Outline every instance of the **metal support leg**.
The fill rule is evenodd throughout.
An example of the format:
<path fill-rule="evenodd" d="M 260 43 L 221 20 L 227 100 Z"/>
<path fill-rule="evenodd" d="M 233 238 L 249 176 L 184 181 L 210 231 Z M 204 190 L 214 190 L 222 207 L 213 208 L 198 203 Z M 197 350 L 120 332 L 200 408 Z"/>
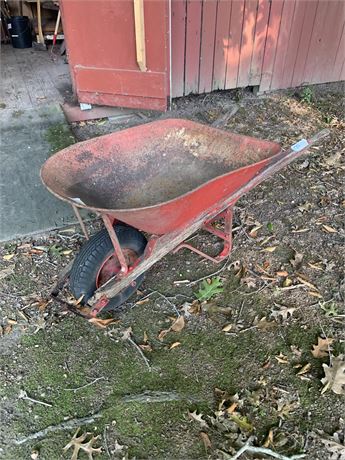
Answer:
<path fill-rule="evenodd" d="M 176 249 L 172 252 L 176 252 L 183 248 L 186 248 L 196 253 L 204 258 L 213 262 L 218 263 L 222 261 L 227 258 L 231 251 L 232 247 L 232 224 L 233 210 L 232 206 L 231 206 L 211 220 L 206 222 L 203 226 L 204 229 L 220 238 L 224 240 L 224 244 L 223 249 L 219 255 L 215 257 L 210 256 L 202 251 L 187 243 L 182 243 L 176 247 Z M 214 228 L 211 223 L 223 217 L 224 219 L 224 231 Z"/>
<path fill-rule="evenodd" d="M 89 240 L 89 236 L 84 223 L 81 216 L 78 208 L 74 205 L 72 205 L 72 207 L 80 225 L 84 235 L 87 240 Z"/>
<path fill-rule="evenodd" d="M 112 221 L 107 214 L 102 214 L 102 218 L 106 228 L 108 232 L 114 248 L 116 256 L 117 256 L 121 266 L 121 270 L 118 276 L 120 277 L 126 275 L 128 272 L 128 267 L 118 239 L 115 231 L 114 230 Z"/>

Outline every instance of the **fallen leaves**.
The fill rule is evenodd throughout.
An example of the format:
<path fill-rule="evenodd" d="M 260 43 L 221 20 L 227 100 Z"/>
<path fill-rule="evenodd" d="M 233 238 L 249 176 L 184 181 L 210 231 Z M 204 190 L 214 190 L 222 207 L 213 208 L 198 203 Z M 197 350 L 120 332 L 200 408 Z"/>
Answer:
<path fill-rule="evenodd" d="M 267 252 L 271 253 L 275 251 L 277 248 L 277 246 L 269 246 L 271 247 L 267 247 L 261 250 L 260 252 Z"/>
<path fill-rule="evenodd" d="M 183 315 L 180 315 L 173 323 L 168 329 L 164 330 L 161 331 L 158 336 L 158 339 L 162 341 L 169 332 L 181 332 L 185 326 L 185 320 Z"/>
<path fill-rule="evenodd" d="M 4 269 L 3 268 L 0 272 L 0 280 L 1 280 L 14 273 L 15 266 L 16 265 L 12 264 L 10 265 Z"/>
<path fill-rule="evenodd" d="M 324 385 L 321 394 L 325 393 L 329 389 L 337 394 L 345 394 L 345 364 L 344 355 L 340 355 L 336 357 L 332 356 L 330 366 L 323 364 L 323 368 L 325 373 L 325 377 L 320 380 Z"/>
<path fill-rule="evenodd" d="M 325 231 L 327 233 L 338 233 L 338 231 L 332 227 L 327 225 L 322 225 L 322 227 Z"/>
<path fill-rule="evenodd" d="M 88 319 L 88 322 L 102 329 L 104 329 L 108 327 L 110 325 L 118 323 L 119 321 L 112 318 L 106 319 L 102 319 L 94 317 L 95 318 L 92 318 Z"/>
<path fill-rule="evenodd" d="M 78 437 L 78 435 L 80 428 L 78 428 L 73 436 L 71 440 L 63 449 L 64 453 L 66 453 L 73 446 L 73 451 L 72 455 L 71 460 L 78 460 L 78 456 L 80 451 L 84 451 L 88 456 L 89 460 L 93 460 L 93 454 L 99 454 L 103 451 L 101 447 L 97 448 L 93 447 L 94 443 L 98 440 L 100 436 L 93 436 L 91 432 L 86 432 L 82 434 Z M 91 436 L 87 442 L 86 439 Z"/>
<path fill-rule="evenodd" d="M 192 412 L 188 412 L 188 417 L 192 420 L 198 422 L 203 428 L 208 427 L 208 425 L 204 419 L 203 420 L 203 415 L 200 413 L 199 415 L 196 410 Z"/>
<path fill-rule="evenodd" d="M 328 338 L 322 339 L 324 338 L 318 337 L 318 341 L 317 345 L 313 345 L 313 349 L 311 351 L 312 355 L 316 358 L 321 358 L 327 356 L 332 350 L 331 345 L 334 341 L 334 339 Z"/>
<path fill-rule="evenodd" d="M 291 307 L 280 305 L 282 306 L 278 306 L 278 309 L 273 309 L 270 316 L 274 318 L 276 320 L 279 318 L 281 318 L 283 322 L 284 321 L 293 316 L 293 314 L 296 309 L 295 307 Z"/>

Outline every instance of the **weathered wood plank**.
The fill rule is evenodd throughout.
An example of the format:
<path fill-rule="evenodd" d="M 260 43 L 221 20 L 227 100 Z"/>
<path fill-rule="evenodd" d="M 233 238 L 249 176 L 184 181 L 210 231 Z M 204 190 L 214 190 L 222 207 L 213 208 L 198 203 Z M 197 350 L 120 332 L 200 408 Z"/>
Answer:
<path fill-rule="evenodd" d="M 273 72 L 276 53 L 277 45 L 277 38 L 279 35 L 280 24 L 281 20 L 281 16 L 284 3 L 282 0 L 276 0 L 272 2 L 271 7 L 270 15 L 265 48 L 262 72 L 262 75 L 260 83 L 260 91 L 266 91 L 270 89 Z"/>
<path fill-rule="evenodd" d="M 202 28 L 201 40 L 199 86 L 199 94 L 212 91 L 213 63 L 214 56 L 215 36 L 217 5 L 217 0 L 204 0 L 203 3 Z"/>
<path fill-rule="evenodd" d="M 226 63 L 229 39 L 229 29 L 231 13 L 232 1 L 228 0 L 218 0 L 217 20 L 216 29 L 214 62 L 212 90 L 225 89 L 226 71 Z"/>
<path fill-rule="evenodd" d="M 244 9 L 244 0 L 232 0 L 232 7 L 229 34 L 229 40 L 227 56 L 226 76 L 225 89 L 237 88 L 237 82 L 240 53 L 242 30 L 243 19 Z"/>
<path fill-rule="evenodd" d="M 252 60 L 251 64 L 250 73 L 249 85 L 253 86 L 261 84 L 260 83 L 264 53 L 267 33 L 268 25 L 268 21 L 271 4 L 270 0 L 259 0 L 255 31 L 253 50 Z"/>
<path fill-rule="evenodd" d="M 186 0 L 174 0 L 171 5 L 172 9 L 172 15 L 171 19 L 172 25 L 172 35 L 171 39 L 172 43 L 171 57 L 172 63 L 172 80 L 171 84 L 172 92 L 172 97 L 179 97 L 184 95 L 184 83 L 185 61 L 185 41 L 186 19 Z"/>
<path fill-rule="evenodd" d="M 184 94 L 187 95 L 193 93 L 198 93 L 199 81 L 200 46 L 201 32 L 202 1 L 203 0 L 187 0 L 187 13 L 186 36 L 186 48 L 185 52 L 186 56 L 185 63 L 185 71 Z"/>
<path fill-rule="evenodd" d="M 304 71 L 308 53 L 313 27 L 316 12 L 318 5 L 318 1 L 311 1 L 307 0 L 306 5 L 301 35 L 300 42 L 294 67 L 293 78 L 292 76 L 291 86 L 298 86 L 304 83 Z"/>
<path fill-rule="evenodd" d="M 289 44 L 292 22 L 296 3 L 294 0 L 290 0 L 284 2 L 282 13 L 278 39 L 274 66 L 270 89 L 272 90 L 277 89 L 283 87 L 282 82 L 284 70 L 285 61 Z"/>
<path fill-rule="evenodd" d="M 241 45 L 240 52 L 239 67 L 237 81 L 237 87 L 244 87 L 249 85 L 250 79 L 250 74 L 253 51 L 254 45 L 255 27 L 257 18 L 258 2 L 257 0 L 246 0 L 243 20 L 242 31 Z"/>

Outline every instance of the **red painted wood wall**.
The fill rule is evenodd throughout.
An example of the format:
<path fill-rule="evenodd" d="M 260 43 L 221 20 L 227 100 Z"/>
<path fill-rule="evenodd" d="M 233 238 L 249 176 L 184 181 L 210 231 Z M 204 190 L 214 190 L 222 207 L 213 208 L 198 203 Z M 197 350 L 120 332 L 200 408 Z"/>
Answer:
<path fill-rule="evenodd" d="M 345 0 L 172 0 L 172 96 L 176 97 L 196 93 L 205 93 L 214 90 L 251 86 L 259 86 L 260 91 L 266 91 L 310 84 L 345 80 L 345 32 L 344 28 L 345 16 Z"/>

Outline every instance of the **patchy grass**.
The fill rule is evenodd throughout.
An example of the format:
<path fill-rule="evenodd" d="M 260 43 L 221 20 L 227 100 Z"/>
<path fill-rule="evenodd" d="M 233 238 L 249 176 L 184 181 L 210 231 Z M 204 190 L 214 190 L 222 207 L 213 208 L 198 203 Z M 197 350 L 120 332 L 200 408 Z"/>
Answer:
<path fill-rule="evenodd" d="M 71 260 L 71 254 L 57 256 L 50 248 L 72 249 L 75 254 L 83 242 L 78 229 L 7 243 L 0 248 L 0 273 L 9 268 L 14 271 L 1 279 L 2 371 L 0 375 L 1 414 L 4 427 L 0 434 L 0 453 L 6 460 L 30 458 L 31 450 L 38 449 L 41 460 L 69 459 L 72 451 L 65 454 L 61 451 L 75 432 L 74 428 L 53 432 L 18 446 L 15 441 L 48 427 L 95 414 L 101 415 L 92 423 L 80 424 L 83 429 L 101 435 L 97 445 L 104 447 L 99 459 L 106 459 L 120 442 L 129 458 L 177 458 L 182 459 L 221 458 L 221 450 L 234 454 L 248 437 L 231 418 L 214 414 L 221 406 L 220 393 L 226 408 L 231 407 L 231 398 L 238 394 L 237 421 L 246 420 L 258 445 L 262 445 L 271 431 L 273 438 L 270 448 L 286 455 L 305 452 L 307 459 L 327 459 L 329 455 L 319 438 L 327 438 L 340 428 L 343 411 L 341 396 L 328 391 L 322 395 L 323 364 L 329 364 L 329 355 L 316 360 L 310 352 L 319 337 L 334 338 L 332 355 L 344 354 L 343 317 L 343 198 L 341 188 L 343 167 L 339 153 L 344 147 L 344 129 L 340 97 L 313 87 L 313 97 L 309 104 L 301 102 L 300 95 L 281 93 L 262 98 L 253 98 L 241 93 L 240 108 L 225 128 L 235 132 L 280 141 L 285 147 L 327 125 L 333 132 L 329 140 L 239 201 L 235 215 L 234 250 L 227 266 L 219 274 L 224 289 L 188 316 L 188 306 L 201 286 L 197 283 L 176 285 L 177 280 L 196 280 L 207 275 L 211 278 L 217 267 L 186 251 L 165 257 L 149 271 L 139 294 L 114 316 L 119 322 L 102 330 L 63 310 L 59 304 L 45 301 L 58 272 Z M 178 115 L 210 123 L 223 113 L 227 96 L 216 93 L 200 109 L 199 98 L 181 101 Z M 192 241 L 215 256 L 221 247 L 215 238 L 201 231 Z M 150 364 L 149 370 L 136 348 L 130 342 L 121 340 L 121 331 L 132 327 L 134 343 L 152 346 L 143 350 Z M 186 325 L 181 332 L 169 332 L 161 341 L 158 334 L 171 326 L 178 310 L 186 315 Z M 63 148 L 61 133 L 51 132 L 52 150 Z M 17 398 L 22 389 L 32 398 L 49 403 L 50 407 Z M 208 432 L 213 447 L 206 452 L 199 431 Z M 195 410 L 202 415 L 207 427 L 188 417 Z M 291 265 L 297 251 L 303 256 L 298 268 Z M 151 291 L 158 291 L 142 303 L 135 303 Z M 286 317 L 271 313 L 292 309 Z M 97 222 L 89 231 L 95 232 L 100 226 Z M 262 251 L 268 247 L 277 247 L 271 252 Z M 150 399 L 153 395 L 160 396 L 160 401 Z M 92 125 L 94 135 L 98 125 Z M 2 258 L 14 254 L 9 260 Z"/>
<path fill-rule="evenodd" d="M 51 147 L 51 153 L 54 153 L 67 147 L 74 143 L 75 143 L 75 139 L 68 125 L 64 123 L 57 123 L 51 126 L 46 130 L 45 135 L 46 140 L 48 141 Z"/>

